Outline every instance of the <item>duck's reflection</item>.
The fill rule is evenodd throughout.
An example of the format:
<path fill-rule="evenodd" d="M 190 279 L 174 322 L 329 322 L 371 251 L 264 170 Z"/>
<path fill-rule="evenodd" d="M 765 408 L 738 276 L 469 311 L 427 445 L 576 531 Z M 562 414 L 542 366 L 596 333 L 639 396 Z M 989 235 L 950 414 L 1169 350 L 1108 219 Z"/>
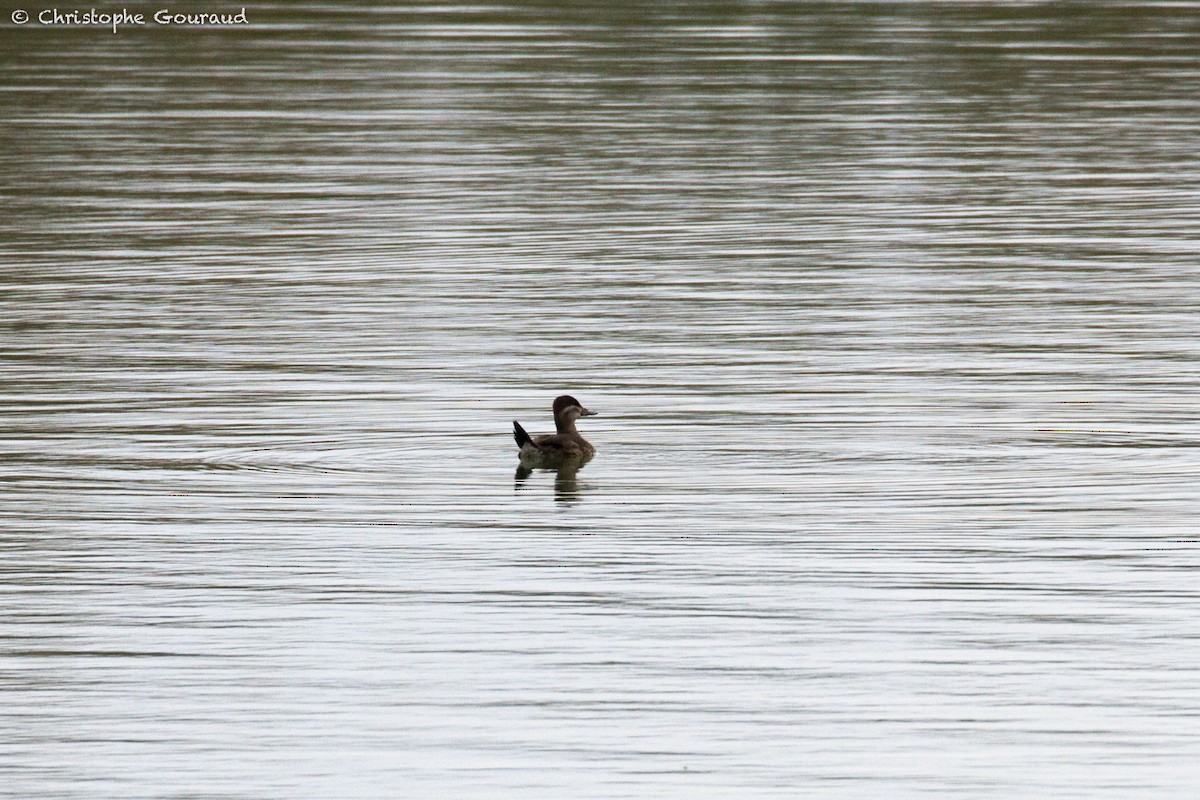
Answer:
<path fill-rule="evenodd" d="M 561 502 L 574 502 L 580 498 L 580 490 L 577 475 L 590 460 L 590 458 L 566 459 L 553 466 L 532 467 L 522 464 L 517 467 L 514 479 L 514 490 L 519 491 L 525 487 L 527 479 L 534 473 L 555 473 L 554 488 L 555 500 Z"/>

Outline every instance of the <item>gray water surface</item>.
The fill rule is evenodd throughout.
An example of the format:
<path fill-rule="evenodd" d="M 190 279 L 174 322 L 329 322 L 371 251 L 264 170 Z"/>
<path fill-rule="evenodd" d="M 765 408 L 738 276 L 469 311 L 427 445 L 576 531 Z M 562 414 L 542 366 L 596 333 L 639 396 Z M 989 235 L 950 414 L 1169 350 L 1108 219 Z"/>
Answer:
<path fill-rule="evenodd" d="M 514 5 L 253 4 L 245 27 L 87 29 L 9 24 L 0 29 L 0 790 L 4 798 L 756 797 L 1194 798 L 1200 752 L 1200 556 L 1197 545 L 1200 346 L 1200 9 L 1189 3 L 715 3 Z M 602 415 L 580 422 L 599 454 L 576 475 L 543 470 L 519 480 L 510 421 L 547 432 L 551 399 L 566 391 Z"/>

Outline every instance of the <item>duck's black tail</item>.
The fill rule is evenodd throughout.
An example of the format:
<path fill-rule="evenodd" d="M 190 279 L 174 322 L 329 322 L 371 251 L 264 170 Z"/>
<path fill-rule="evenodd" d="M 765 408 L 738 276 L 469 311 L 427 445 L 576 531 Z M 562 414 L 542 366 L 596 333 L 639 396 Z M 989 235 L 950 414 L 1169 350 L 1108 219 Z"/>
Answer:
<path fill-rule="evenodd" d="M 522 448 L 527 444 L 533 444 L 532 438 L 529 435 L 517 421 L 513 421 L 513 434 L 518 448 Z"/>

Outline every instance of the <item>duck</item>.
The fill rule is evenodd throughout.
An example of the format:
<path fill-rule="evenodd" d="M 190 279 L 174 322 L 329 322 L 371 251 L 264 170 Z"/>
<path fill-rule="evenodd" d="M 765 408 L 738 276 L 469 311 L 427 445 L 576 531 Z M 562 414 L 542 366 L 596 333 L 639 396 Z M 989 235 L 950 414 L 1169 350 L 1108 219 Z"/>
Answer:
<path fill-rule="evenodd" d="M 553 400 L 552 409 L 557 433 L 531 437 L 517 421 L 513 420 L 513 435 L 519 450 L 519 458 L 523 463 L 550 464 L 589 459 L 595 454 L 595 448 L 576 430 L 575 423 L 580 417 L 595 416 L 598 412 L 590 411 L 571 395 L 562 395 Z"/>

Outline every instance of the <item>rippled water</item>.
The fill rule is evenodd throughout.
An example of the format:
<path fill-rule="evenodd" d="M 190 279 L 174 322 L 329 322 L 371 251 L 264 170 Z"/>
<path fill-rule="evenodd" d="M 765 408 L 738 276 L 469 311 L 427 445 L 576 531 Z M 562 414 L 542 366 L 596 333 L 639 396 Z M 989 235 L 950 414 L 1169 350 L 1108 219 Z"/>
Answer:
<path fill-rule="evenodd" d="M 250 6 L 247 28 L 89 30 L 6 24 L 0 31 L 3 119 L 0 254 L 0 797 L 1193 797 L 1200 738 L 1197 517 L 1200 363 L 1200 16 L 1192 3 L 782 3 Z M 546 432 L 551 398 L 567 390 L 602 414 L 580 424 L 599 454 L 576 475 L 540 471 L 518 480 L 510 420 Z"/>

